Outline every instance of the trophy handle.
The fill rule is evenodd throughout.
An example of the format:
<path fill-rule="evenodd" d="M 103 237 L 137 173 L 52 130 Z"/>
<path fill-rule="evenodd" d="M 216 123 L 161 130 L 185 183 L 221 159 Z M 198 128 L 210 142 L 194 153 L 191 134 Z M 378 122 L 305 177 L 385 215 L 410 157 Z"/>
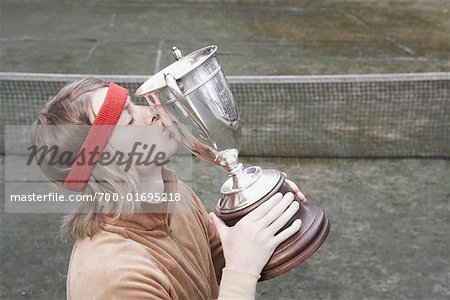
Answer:
<path fill-rule="evenodd" d="M 208 130 L 204 125 L 201 119 L 201 116 L 189 99 L 183 94 L 178 85 L 176 80 L 173 75 L 169 73 L 165 73 L 164 78 L 167 85 L 170 90 L 180 104 L 187 103 L 189 108 L 184 107 L 186 112 L 188 113 L 190 118 L 201 132 L 201 134 L 205 135 L 210 144 L 217 148 L 215 143 L 210 134 Z M 193 113 L 189 110 L 192 109 Z"/>

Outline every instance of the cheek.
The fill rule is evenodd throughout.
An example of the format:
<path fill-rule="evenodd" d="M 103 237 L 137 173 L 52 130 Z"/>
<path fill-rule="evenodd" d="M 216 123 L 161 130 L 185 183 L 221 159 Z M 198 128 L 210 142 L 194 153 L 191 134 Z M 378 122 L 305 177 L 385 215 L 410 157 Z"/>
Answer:
<path fill-rule="evenodd" d="M 165 142 L 167 134 L 163 131 L 163 126 L 162 126 L 158 124 L 155 124 L 150 126 L 146 126 L 145 125 L 146 129 L 145 131 L 141 133 L 142 138 L 144 139 L 146 143 L 151 145 L 155 143 L 156 147 L 161 147 Z"/>
<path fill-rule="evenodd" d="M 114 150 L 122 152 L 126 154 L 130 152 L 134 143 L 133 139 L 132 139 L 128 136 L 114 135 L 114 133 L 109 142 L 113 146 Z"/>
<path fill-rule="evenodd" d="M 135 144 L 138 142 L 141 144 L 136 146 L 136 150 L 145 152 L 151 149 L 152 145 L 155 145 L 155 152 L 163 152 L 167 155 L 173 152 L 174 144 L 179 143 L 174 139 L 169 137 L 168 130 L 167 128 L 163 133 L 162 126 L 156 125 L 149 126 L 142 126 L 138 125 L 132 126 L 120 126 L 116 127 L 109 141 L 115 149 L 126 154 L 131 152 Z M 143 145 L 147 145 L 147 150 L 143 150 Z"/>
<path fill-rule="evenodd" d="M 127 153 L 131 152 L 133 145 L 137 142 L 143 142 L 138 130 L 136 125 L 136 129 L 135 126 L 116 126 L 112 135 L 109 141 L 114 147 L 116 149 L 122 152 Z"/>
<path fill-rule="evenodd" d="M 117 123 L 118 124 L 124 124 L 122 125 L 118 125 L 120 126 L 124 126 L 129 123 L 131 116 L 126 113 L 122 113 Z"/>

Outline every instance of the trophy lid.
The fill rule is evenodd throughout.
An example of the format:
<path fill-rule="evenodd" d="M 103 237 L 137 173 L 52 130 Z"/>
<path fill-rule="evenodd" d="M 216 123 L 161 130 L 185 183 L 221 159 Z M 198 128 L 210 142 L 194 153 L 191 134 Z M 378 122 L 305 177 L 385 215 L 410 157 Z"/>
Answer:
<path fill-rule="evenodd" d="M 164 74 L 169 73 L 177 80 L 182 78 L 202 64 L 205 61 L 213 55 L 214 55 L 217 49 L 217 45 L 212 45 L 200 49 L 193 52 L 185 56 L 181 57 L 180 52 L 174 52 L 178 60 L 173 63 L 167 67 L 155 74 L 141 85 L 135 92 L 136 96 L 142 96 L 144 95 L 162 88 L 166 86 L 166 82 L 164 78 Z"/>

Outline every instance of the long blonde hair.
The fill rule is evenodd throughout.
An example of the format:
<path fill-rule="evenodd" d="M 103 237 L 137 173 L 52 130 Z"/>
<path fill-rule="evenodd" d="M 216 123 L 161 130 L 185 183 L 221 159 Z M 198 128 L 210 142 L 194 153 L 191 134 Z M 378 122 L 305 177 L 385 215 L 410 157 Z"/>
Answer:
<path fill-rule="evenodd" d="M 73 153 L 77 153 L 83 141 L 83 135 L 75 134 L 68 135 L 67 130 L 60 130 L 61 126 L 56 131 L 49 126 L 38 126 L 42 125 L 92 125 L 88 116 L 93 112 L 92 105 L 92 92 L 103 87 L 107 87 L 108 83 L 102 80 L 91 78 L 85 78 L 73 82 L 63 87 L 57 95 L 48 101 L 36 117 L 32 129 L 31 136 L 33 144 L 39 147 L 58 144 L 58 151 L 69 151 Z M 133 213 L 137 208 L 137 203 L 133 201 L 109 201 L 100 203 L 96 198 L 95 200 L 82 202 L 76 210 L 63 218 L 62 230 L 75 241 L 86 237 L 93 237 L 101 227 L 101 217 L 104 212 L 114 212 L 114 217 L 119 218 L 122 212 Z M 126 193 L 136 191 L 137 171 L 132 167 L 128 172 L 124 172 L 116 163 L 106 165 L 96 165 L 82 193 L 93 195 L 97 192 L 106 193 L 118 193 L 122 195 Z M 67 165 L 50 163 L 47 155 L 39 165 L 49 179 L 57 185 L 61 185 L 61 179 L 66 177 L 70 169 Z M 108 143 L 103 150 L 112 153 L 114 148 Z M 69 126 L 73 128 L 77 126 Z"/>

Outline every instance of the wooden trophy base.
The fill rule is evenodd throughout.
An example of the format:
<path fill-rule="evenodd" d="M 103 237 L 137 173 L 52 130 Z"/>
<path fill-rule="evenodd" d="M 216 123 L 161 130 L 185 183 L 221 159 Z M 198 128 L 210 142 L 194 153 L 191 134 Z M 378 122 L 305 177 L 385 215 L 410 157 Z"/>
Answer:
<path fill-rule="evenodd" d="M 300 202 L 300 207 L 297 212 L 280 231 L 288 227 L 297 219 L 302 219 L 302 225 L 299 231 L 278 246 L 262 271 L 260 281 L 267 280 L 278 276 L 294 268 L 302 263 L 315 253 L 323 243 L 327 237 L 330 230 L 330 222 L 326 217 L 322 209 L 318 206 L 309 202 L 303 203 L 296 196 L 294 200 Z M 285 177 L 281 176 L 280 180 L 271 192 L 250 206 L 244 208 L 231 213 L 226 213 L 216 212 L 217 216 L 223 220 L 228 226 L 232 226 L 238 222 L 241 218 L 280 191 L 283 195 L 291 190 L 289 186 L 285 181 Z"/>

